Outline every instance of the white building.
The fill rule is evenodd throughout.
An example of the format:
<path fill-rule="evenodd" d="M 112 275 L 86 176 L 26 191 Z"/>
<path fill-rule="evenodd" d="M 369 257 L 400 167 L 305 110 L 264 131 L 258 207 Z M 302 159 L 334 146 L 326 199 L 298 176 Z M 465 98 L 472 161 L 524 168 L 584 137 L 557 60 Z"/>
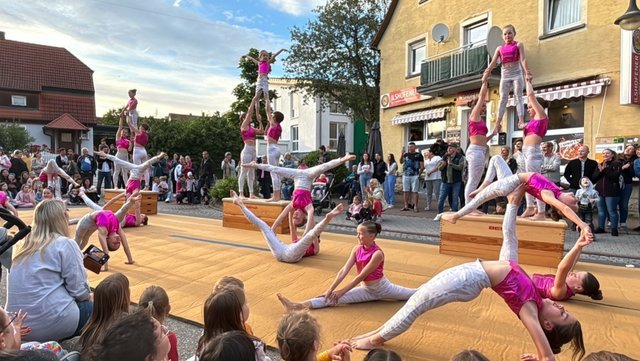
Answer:
<path fill-rule="evenodd" d="M 282 128 L 282 134 L 279 144 L 282 155 L 288 151 L 296 155 L 302 155 L 318 149 L 321 145 L 325 145 L 328 151 L 337 151 L 338 139 L 341 132 L 345 135 L 346 152 L 353 152 L 354 144 L 353 121 L 343 110 L 342 106 L 336 102 L 327 107 L 322 107 L 318 98 L 310 98 L 305 101 L 304 95 L 291 89 L 292 80 L 281 78 L 269 78 L 269 84 L 270 90 L 274 90 L 277 94 L 278 98 L 272 101 L 274 111 L 281 111 L 284 115 L 284 120 L 281 124 Z M 266 154 L 266 141 L 258 140 L 258 154 Z"/>

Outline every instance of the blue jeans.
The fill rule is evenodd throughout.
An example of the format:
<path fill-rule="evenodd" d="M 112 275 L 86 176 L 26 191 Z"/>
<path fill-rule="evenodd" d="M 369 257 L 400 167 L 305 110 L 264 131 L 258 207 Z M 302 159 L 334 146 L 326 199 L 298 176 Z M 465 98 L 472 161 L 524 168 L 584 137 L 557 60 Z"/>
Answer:
<path fill-rule="evenodd" d="M 387 201 L 388 205 L 394 205 L 395 201 L 395 190 L 396 178 L 398 178 L 394 175 L 387 175 L 384 185 L 384 190 L 385 200 Z"/>
<path fill-rule="evenodd" d="M 88 321 L 92 313 L 93 309 L 93 302 L 88 300 L 77 302 L 79 310 L 79 320 L 78 327 L 75 332 L 74 336 L 79 336 L 82 329 Z"/>
<path fill-rule="evenodd" d="M 455 212 L 458 211 L 458 202 L 460 197 L 461 191 L 461 182 L 450 183 L 442 182 L 441 185 L 439 198 L 438 203 L 438 213 L 442 213 L 444 210 L 444 202 L 448 197 L 451 208 L 451 210 Z"/>
<path fill-rule="evenodd" d="M 372 175 L 362 173 L 359 178 L 360 184 L 360 191 L 363 196 L 365 193 L 365 189 L 368 185 L 370 180 L 372 179 Z"/>
<path fill-rule="evenodd" d="M 626 223 L 627 221 L 629 210 L 629 203 L 632 193 L 632 188 L 633 184 L 625 184 L 623 189 L 621 191 L 619 204 L 620 212 L 620 223 Z"/>
<path fill-rule="evenodd" d="M 619 217 L 617 208 L 621 197 L 607 197 L 601 196 L 598 202 L 598 229 L 605 229 L 606 223 L 606 218 L 608 217 L 611 223 L 611 229 L 617 229 L 618 225 Z"/>
<path fill-rule="evenodd" d="M 112 174 L 113 173 L 109 172 L 98 171 L 98 174 L 97 191 L 100 196 L 103 183 L 104 181 L 104 187 L 108 189 L 113 188 L 113 179 Z"/>

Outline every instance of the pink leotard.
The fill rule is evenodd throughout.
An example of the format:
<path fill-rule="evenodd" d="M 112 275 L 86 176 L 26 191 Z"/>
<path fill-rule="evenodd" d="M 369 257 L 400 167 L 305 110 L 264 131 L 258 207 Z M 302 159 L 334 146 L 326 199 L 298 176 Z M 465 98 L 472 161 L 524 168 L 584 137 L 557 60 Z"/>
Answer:
<path fill-rule="evenodd" d="M 38 177 L 41 182 L 43 183 L 47 183 L 48 181 L 48 177 L 45 171 L 43 171 L 45 170 L 41 171 Z"/>
<path fill-rule="evenodd" d="M 357 247 L 356 254 L 356 267 L 359 274 L 371 260 L 375 252 L 379 250 L 382 251 L 375 242 L 368 248 L 366 248 L 362 245 Z M 379 279 L 384 276 L 383 272 L 384 260 L 375 270 L 364 279 L 364 281 L 374 281 Z"/>
<path fill-rule="evenodd" d="M 549 190 L 553 192 L 553 193 L 557 200 L 562 192 L 561 188 L 556 185 L 545 177 L 538 173 L 534 173 L 527 182 L 527 187 L 526 192 L 538 199 L 542 199 L 541 196 L 541 191 L 545 190 Z"/>
<path fill-rule="evenodd" d="M 136 227 L 136 216 L 132 214 L 126 214 L 124 220 L 124 227 Z"/>
<path fill-rule="evenodd" d="M 294 209 L 298 209 L 304 211 L 307 206 L 312 203 L 311 193 L 310 190 L 301 188 L 295 188 L 292 194 L 292 205 Z"/>
<path fill-rule="evenodd" d="M 134 97 L 135 98 L 130 98 L 127 104 L 127 109 L 130 110 L 135 110 L 137 107 L 138 102 L 136 98 Z"/>
<path fill-rule="evenodd" d="M 481 121 L 477 121 L 469 120 L 468 127 L 469 125 L 469 136 L 486 136 L 488 132 L 488 129 L 485 122 Z"/>
<path fill-rule="evenodd" d="M 307 249 L 303 257 L 307 257 L 314 256 L 316 255 L 316 251 L 315 247 L 313 243 L 311 243 L 309 247 Z M 296 243 L 300 240 L 298 239 L 294 240 L 293 239 L 293 243 Z"/>
<path fill-rule="evenodd" d="M 525 272 L 515 261 L 509 261 L 511 269 L 504 279 L 497 285 L 492 287 L 495 292 L 504 299 L 510 309 L 519 317 L 519 313 L 523 305 L 530 301 L 534 301 L 538 310 L 544 305 L 541 297 L 538 293 L 532 281 Z"/>
<path fill-rule="evenodd" d="M 255 140 L 256 136 L 256 133 L 254 128 L 250 127 L 243 131 L 241 129 L 241 134 L 243 141 L 251 140 Z"/>
<path fill-rule="evenodd" d="M 514 41 L 510 43 L 506 43 L 500 47 L 500 52 L 501 60 L 503 64 L 505 63 L 516 62 L 520 60 L 520 56 L 519 52 L 518 43 Z"/>
<path fill-rule="evenodd" d="M 125 137 L 123 136 L 117 140 L 116 143 L 116 147 L 119 148 L 128 149 L 130 144 L 130 141 Z"/>
<path fill-rule="evenodd" d="M 148 141 L 148 134 L 145 132 L 141 132 L 137 134 L 136 134 L 134 138 L 134 143 L 140 146 L 144 147 L 147 145 Z"/>
<path fill-rule="evenodd" d="M 4 206 L 7 203 L 8 199 L 8 198 L 5 192 L 4 191 L 0 191 L 0 206 Z"/>
<path fill-rule="evenodd" d="M 270 61 L 260 61 L 258 67 L 258 72 L 260 76 L 266 75 L 270 72 L 271 68 L 269 62 Z"/>
<path fill-rule="evenodd" d="M 526 125 L 524 129 L 524 133 L 525 137 L 531 134 L 537 135 L 542 138 L 545 136 L 548 128 L 548 118 L 541 119 L 533 119 Z"/>
<path fill-rule="evenodd" d="M 270 126 L 268 130 L 267 131 L 267 136 L 271 138 L 277 142 L 279 139 L 281 135 L 282 131 L 282 129 L 279 123 L 274 123 L 275 125 Z"/>
<path fill-rule="evenodd" d="M 567 287 L 567 291 L 563 299 L 556 299 L 552 297 L 551 290 L 554 284 L 555 275 L 549 275 L 533 274 L 532 279 L 534 286 L 537 290 L 541 297 L 551 299 L 555 301 L 564 301 L 574 296 L 574 292 L 571 288 Z"/>
<path fill-rule="evenodd" d="M 120 226 L 117 218 L 113 212 L 108 210 L 102 210 L 104 211 L 99 211 L 97 215 L 95 220 L 96 226 L 100 227 L 104 227 L 107 229 L 107 233 L 110 234 L 116 233 L 119 230 Z"/>

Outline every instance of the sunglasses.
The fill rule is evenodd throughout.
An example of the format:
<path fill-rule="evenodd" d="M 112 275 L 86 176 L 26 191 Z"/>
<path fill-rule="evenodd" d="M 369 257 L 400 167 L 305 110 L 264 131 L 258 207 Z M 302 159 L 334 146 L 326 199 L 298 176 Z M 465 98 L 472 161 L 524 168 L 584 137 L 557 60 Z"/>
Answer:
<path fill-rule="evenodd" d="M 14 321 L 17 318 L 18 314 L 19 313 L 13 313 L 13 315 L 9 322 L 5 326 L 0 329 L 0 333 L 3 333 Z"/>

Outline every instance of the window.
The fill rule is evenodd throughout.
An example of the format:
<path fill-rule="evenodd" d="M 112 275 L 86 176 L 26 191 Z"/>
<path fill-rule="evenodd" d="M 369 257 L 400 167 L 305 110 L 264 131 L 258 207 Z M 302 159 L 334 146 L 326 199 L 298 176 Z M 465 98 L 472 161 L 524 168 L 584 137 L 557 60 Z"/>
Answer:
<path fill-rule="evenodd" d="M 292 92 L 289 93 L 290 113 L 290 117 L 293 118 L 298 116 L 299 114 L 298 97 L 296 93 Z"/>
<path fill-rule="evenodd" d="M 299 149 L 299 142 L 298 125 L 293 125 L 295 126 L 291 126 L 291 137 L 292 151 L 298 151 Z"/>
<path fill-rule="evenodd" d="M 346 113 L 345 108 L 341 103 L 337 102 L 331 102 L 329 106 L 330 113 L 335 114 L 344 114 Z"/>
<path fill-rule="evenodd" d="M 446 122 L 446 120 L 434 120 L 436 121 L 431 121 L 427 123 L 427 135 L 428 139 L 432 139 L 445 138 Z"/>
<path fill-rule="evenodd" d="M 420 74 L 421 70 L 421 66 L 422 62 L 426 59 L 426 44 L 425 39 L 409 44 L 408 51 L 408 75 L 410 76 Z"/>
<path fill-rule="evenodd" d="M 26 107 L 27 105 L 26 96 L 12 95 L 11 98 L 11 104 L 14 106 L 19 106 Z"/>
<path fill-rule="evenodd" d="M 560 31 L 569 28 L 573 26 L 582 24 L 582 0 L 546 0 L 545 8 L 546 16 L 545 33 Z"/>
<path fill-rule="evenodd" d="M 463 41 L 463 45 L 469 45 L 473 47 L 486 43 L 487 36 L 488 32 L 488 21 L 485 19 L 480 21 L 472 23 L 468 25 L 464 26 L 463 31 L 464 36 Z"/>
<path fill-rule="evenodd" d="M 346 135 L 346 123 L 331 122 L 329 128 L 329 149 L 334 150 L 338 150 L 338 141 L 340 134 Z"/>
<path fill-rule="evenodd" d="M 548 129 L 548 134 L 560 134 L 568 132 L 572 133 L 584 127 L 584 98 L 578 99 L 569 99 L 555 100 L 549 103 L 549 106 L 546 110 L 549 120 Z M 509 130 L 523 132 L 517 128 L 518 118 L 515 107 L 509 107 L 507 114 L 511 127 Z M 525 112 L 524 116 L 525 122 L 530 121 L 525 103 Z"/>

